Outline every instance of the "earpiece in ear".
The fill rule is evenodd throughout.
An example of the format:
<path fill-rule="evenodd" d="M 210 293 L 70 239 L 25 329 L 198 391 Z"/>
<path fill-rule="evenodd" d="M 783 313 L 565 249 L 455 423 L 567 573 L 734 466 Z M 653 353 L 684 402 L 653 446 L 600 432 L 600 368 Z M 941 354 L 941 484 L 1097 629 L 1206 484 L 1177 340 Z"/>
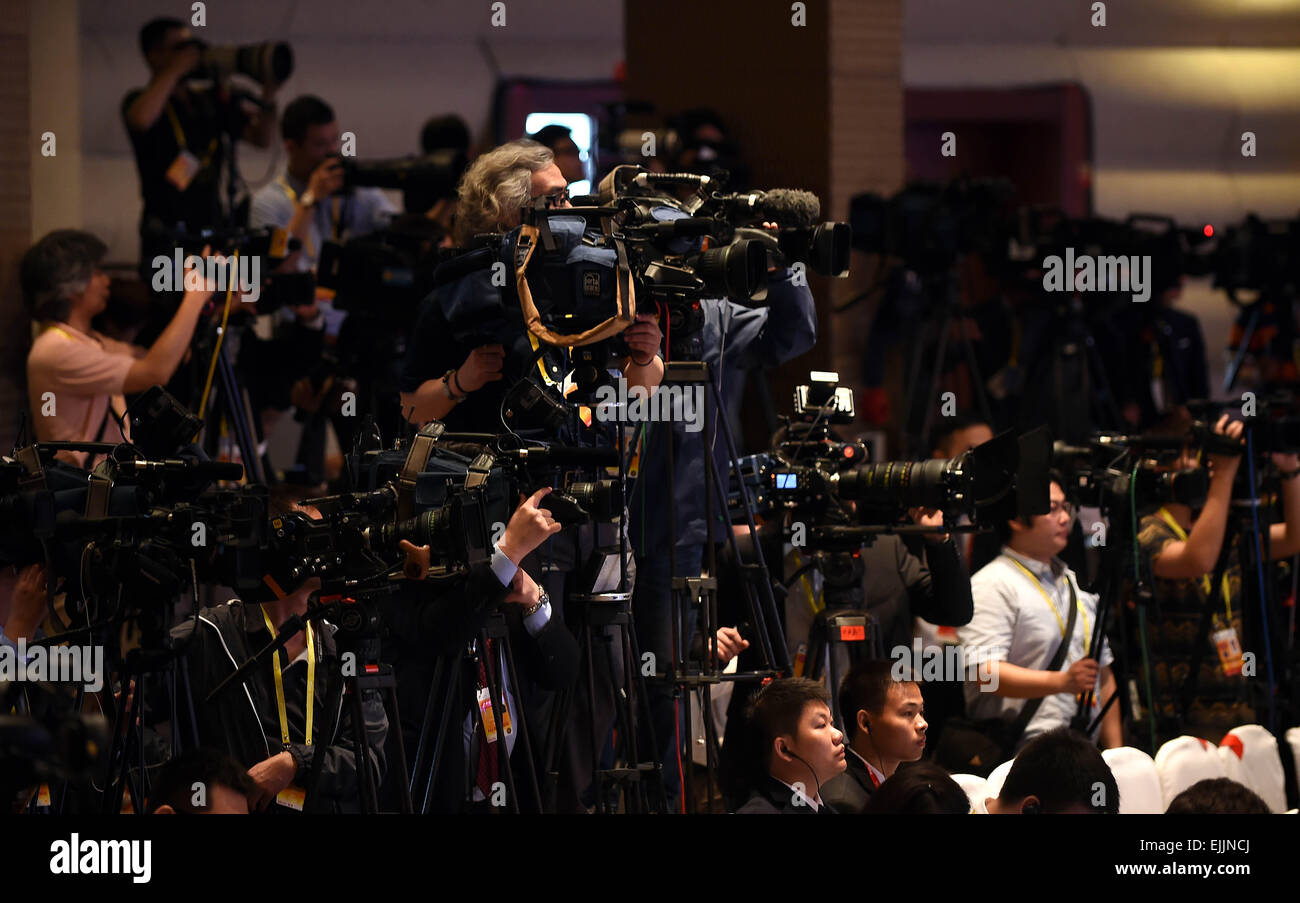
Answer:
<path fill-rule="evenodd" d="M 868 733 L 870 736 L 872 733 L 872 729 L 869 721 L 867 721 L 865 725 Z"/>
<path fill-rule="evenodd" d="M 1022 814 L 1031 815 L 1041 814 L 1041 807 L 1038 802 L 1034 802 L 1025 805 L 1022 809 Z"/>

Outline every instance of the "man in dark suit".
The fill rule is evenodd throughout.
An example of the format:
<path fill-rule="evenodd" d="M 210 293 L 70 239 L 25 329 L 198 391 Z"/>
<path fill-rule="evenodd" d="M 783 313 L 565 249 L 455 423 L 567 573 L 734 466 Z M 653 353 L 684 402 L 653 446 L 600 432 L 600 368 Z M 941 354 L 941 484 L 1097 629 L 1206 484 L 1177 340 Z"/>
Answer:
<path fill-rule="evenodd" d="M 508 798 L 496 742 L 505 741 L 520 810 L 533 811 L 542 790 L 525 779 L 539 764 L 549 714 L 541 704 L 548 691 L 566 689 L 576 681 L 579 661 L 579 645 L 560 617 L 553 617 L 549 597 L 527 572 L 538 544 L 558 529 L 539 492 L 517 509 L 495 550 L 491 564 L 475 567 L 457 587 L 429 599 L 393 599 L 384 612 L 388 628 L 387 649 L 397 673 L 403 736 L 412 765 L 431 692 L 436 694 L 426 743 L 432 745 L 444 716 L 442 702 L 449 670 L 462 667 L 462 691 L 445 718 L 447 725 L 430 811 L 513 810 L 517 800 Z M 485 683 L 490 666 L 504 704 L 502 738 L 497 738 L 491 707 L 483 708 L 483 727 L 471 729 L 472 697 L 488 698 Z M 503 618 L 518 684 L 513 686 L 499 639 L 487 649 L 480 633 L 495 618 Z M 428 561 L 428 548 L 402 543 L 408 554 L 408 577 L 423 577 Z M 523 754 L 518 719 L 525 715 L 533 760 Z M 438 660 L 444 663 L 444 679 L 434 684 Z M 416 788 L 424 787 L 428 770 L 417 776 Z M 476 658 L 465 656 L 469 644 L 475 644 Z"/>
<path fill-rule="evenodd" d="M 927 727 L 920 688 L 914 681 L 894 680 L 894 662 L 887 660 L 858 662 L 846 674 L 840 689 L 840 706 L 848 729 L 849 747 L 846 773 L 827 782 L 822 789 L 822 797 L 837 813 L 858 814 L 862 812 L 875 789 L 896 771 L 901 762 L 919 760 L 925 749 Z"/>
<path fill-rule="evenodd" d="M 845 766 L 843 735 L 834 725 L 829 703 L 829 694 L 821 684 L 804 678 L 784 678 L 771 682 L 758 693 L 751 708 L 749 722 L 753 740 L 751 751 L 755 774 L 749 799 L 737 810 L 737 814 L 834 814 L 834 810 L 821 799 L 821 784 L 843 773 Z"/>

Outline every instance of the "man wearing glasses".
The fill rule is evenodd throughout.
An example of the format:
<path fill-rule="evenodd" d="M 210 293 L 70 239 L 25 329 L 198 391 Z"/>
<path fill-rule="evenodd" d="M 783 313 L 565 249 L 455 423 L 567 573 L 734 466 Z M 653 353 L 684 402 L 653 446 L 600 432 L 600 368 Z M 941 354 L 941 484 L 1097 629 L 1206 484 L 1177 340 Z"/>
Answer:
<path fill-rule="evenodd" d="M 975 721 L 1000 717 L 1014 723 L 1024 706 L 1041 699 L 1015 745 L 1017 751 L 1033 738 L 1055 728 L 1068 726 L 1078 711 L 1079 696 L 1091 693 L 1090 723 L 1116 689 L 1110 646 L 1103 640 L 1100 651 L 1092 648 L 1099 598 L 1080 589 L 1075 573 L 1056 556 L 1066 547 L 1076 510 L 1066 499 L 1059 478 L 1053 476 L 1050 488 L 1051 507 L 1047 514 L 1009 521 L 1001 527 L 1003 546 L 1000 555 L 971 578 L 974 614 L 970 624 L 957 630 L 966 651 L 966 659 L 991 663 L 980 671 L 989 679 L 966 683 L 967 714 Z M 1116 703 L 1107 710 L 1095 736 L 1104 749 L 1122 745 L 1120 710 Z M 1062 643 L 1067 644 L 1059 669 L 1048 668 Z"/>

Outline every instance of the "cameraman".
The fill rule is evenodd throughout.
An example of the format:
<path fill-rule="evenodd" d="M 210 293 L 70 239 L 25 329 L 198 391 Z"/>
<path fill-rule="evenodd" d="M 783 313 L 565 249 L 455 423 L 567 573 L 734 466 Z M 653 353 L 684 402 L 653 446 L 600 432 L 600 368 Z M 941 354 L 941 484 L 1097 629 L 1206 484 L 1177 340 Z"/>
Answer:
<path fill-rule="evenodd" d="M 285 270 L 314 271 L 323 242 L 337 242 L 378 231 L 398 212 L 379 188 L 356 188 L 343 194 L 344 172 L 340 156 L 340 132 L 333 109 L 317 96 L 303 95 L 292 101 L 285 109 L 280 124 L 287 160 L 285 171 L 254 194 L 250 214 L 250 228 L 270 226 L 283 229 L 302 241 L 302 247 L 281 265 Z M 312 308 L 299 308 L 299 315 L 308 320 L 317 313 Z"/>
<path fill-rule="evenodd" d="M 229 687 L 212 703 L 204 702 L 209 692 L 274 639 L 281 625 L 292 616 L 306 613 L 311 594 L 320 589 L 320 578 L 312 577 L 295 587 L 287 583 L 273 591 L 276 597 L 262 605 L 237 599 L 201 610 L 196 619 L 185 619 L 170 632 L 186 657 L 199 745 L 225 750 L 243 765 L 258 788 L 251 807 L 274 806 L 275 811 L 301 810 L 316 749 L 322 742 L 328 746 L 315 791 L 329 803 L 322 811 L 357 812 L 360 793 L 356 760 L 352 741 L 352 706 L 341 701 L 334 735 L 325 737 L 320 729 L 333 713 L 321 711 L 326 698 L 327 669 L 317 664 L 336 655 L 335 626 L 320 619 L 292 637 L 284 648 L 249 674 L 240 686 Z M 362 703 L 367 751 L 377 783 L 383 782 L 388 722 L 380 694 L 373 690 L 363 693 Z M 319 520 L 319 511 L 306 507 L 299 509 Z M 178 717 L 185 717 L 186 708 L 178 705 Z M 173 732 L 184 731 L 183 725 L 173 725 Z M 163 706 L 149 706 L 154 711 L 165 711 Z"/>
<path fill-rule="evenodd" d="M 502 294 L 486 268 L 439 288 L 423 302 L 400 380 L 402 408 L 411 423 L 443 420 L 451 431 L 498 433 L 502 426 L 500 409 L 511 382 L 525 375 L 524 368 L 534 356 L 527 332 L 522 328 L 509 344 L 489 343 L 470 348 L 457 341 L 442 306 L 455 297 L 474 297 L 495 305 Z M 543 199 L 548 208 L 570 208 L 565 179 L 551 151 L 534 141 L 523 139 L 505 144 L 476 158 L 464 175 L 459 186 L 455 238 L 460 247 L 469 248 L 477 234 L 508 231 L 520 225 L 521 209 Z M 661 335 L 654 316 L 642 315 L 621 334 L 632 351 L 621 368 L 629 386 L 656 387 L 662 378 L 663 365 L 658 353 Z"/>
<path fill-rule="evenodd" d="M 24 254 L 20 267 L 24 298 L 40 331 L 27 357 L 28 393 L 35 435 L 39 441 L 111 442 L 127 436 L 125 395 L 140 392 L 151 386 L 168 382 L 185 356 L 200 315 L 212 291 L 186 291 L 180 305 L 161 335 L 147 349 L 113 340 L 94 331 L 90 322 L 107 307 L 110 279 L 99 266 L 107 246 L 91 233 L 74 230 L 57 230 L 46 235 Z M 86 465 L 88 452 L 60 451 L 56 457 L 80 467 Z"/>
<path fill-rule="evenodd" d="M 148 270 L 154 256 L 167 253 L 173 243 L 170 233 L 183 227 L 187 231 L 219 227 L 225 219 L 219 191 L 226 151 L 223 138 L 226 134 L 264 149 L 270 146 L 275 119 L 274 84 L 264 84 L 256 111 L 249 114 L 224 85 L 197 91 L 189 83 L 201 61 L 201 46 L 181 19 L 156 18 L 140 30 L 140 48 L 152 75 L 147 87 L 129 92 L 121 104 L 121 113 L 130 138 L 140 179 L 143 208 L 140 226 L 142 272 Z"/>
<path fill-rule="evenodd" d="M 492 611 L 503 612 L 519 686 L 512 685 L 502 648 L 479 648 L 480 664 L 476 690 L 486 688 L 487 660 L 491 661 L 504 706 L 503 721 L 516 726 L 520 710 L 526 715 L 535 762 L 527 762 L 516 741 L 519 728 L 507 729 L 505 739 L 521 807 L 526 809 L 536 789 L 522 779 L 532 767 L 541 775 L 540 753 L 545 747 L 545 691 L 569 689 L 577 678 L 579 655 L 577 641 L 554 611 L 548 594 L 526 573 L 534 550 L 561 529 L 545 506 L 546 488 L 525 499 L 513 513 L 487 567 L 476 567 L 453 589 L 419 601 L 400 597 L 384 607 L 391 655 L 398 681 L 404 741 L 410 758 L 417 749 L 430 693 L 444 693 L 444 687 L 435 684 L 438 662 L 443 661 L 446 674 L 459 665 L 466 644 L 477 640 Z M 497 739 L 478 731 L 478 754 L 467 795 L 465 776 L 471 750 L 471 714 L 458 706 L 447 719 L 439 706 L 432 710 L 431 731 L 444 722 L 451 726 L 463 721 L 463 744 L 447 738 L 433 794 L 433 812 L 455 812 L 491 806 L 497 776 Z M 406 576 L 416 581 L 427 576 L 430 548 L 401 541 L 408 556 Z M 417 787 L 422 785 L 425 775 L 414 775 Z M 491 714 L 484 713 L 484 728 L 491 723 Z"/>
<path fill-rule="evenodd" d="M 361 187 L 344 192 L 344 170 L 339 156 L 340 132 L 333 109 L 317 96 L 305 95 L 295 99 L 285 108 L 280 127 L 287 159 L 285 171 L 253 194 L 249 227 L 282 229 L 303 244 L 277 267 L 277 272 L 308 272 L 316 269 L 323 244 L 367 235 L 386 227 L 397 211 L 379 188 Z M 313 301 L 261 321 L 258 338 L 246 333 L 243 366 L 265 429 L 271 430 L 277 414 L 294 405 L 313 414 L 323 407 L 331 414 L 341 449 L 351 449 L 354 423 L 369 411 L 361 410 L 356 418 L 339 416 L 337 396 L 327 403 L 326 396 L 340 381 L 312 383 L 328 344 L 346 346 L 355 320 L 345 327 L 346 313 L 332 307 L 330 293 L 318 289 Z M 299 458 L 323 463 L 324 416 L 310 419 Z M 323 476 L 317 464 L 306 466 L 313 479 Z M 368 405 L 369 392 L 357 391 L 363 407 Z M 347 374 L 358 378 L 356 369 Z"/>
<path fill-rule="evenodd" d="M 697 577 L 702 573 L 707 535 L 705 519 L 705 454 L 710 454 L 720 480 L 726 481 L 730 468 L 726 442 L 718 435 L 709 447 L 704 437 L 721 428 L 717 408 L 710 403 L 714 422 L 692 433 L 682 421 L 647 424 L 640 456 L 640 468 L 629 505 L 637 575 L 633 604 L 640 648 L 653 654 L 656 674 L 665 674 L 671 662 L 672 602 L 670 551 L 675 549 L 678 576 Z M 703 320 L 699 342 L 702 360 L 708 364 L 721 398 L 744 378 L 744 371 L 774 367 L 810 350 L 818 338 L 814 298 L 806 284 L 796 285 L 790 270 L 769 269 L 767 307 L 747 307 L 724 298 L 700 299 Z M 656 681 L 649 689 L 657 756 L 663 761 L 669 799 L 676 795 L 677 774 L 675 744 L 674 690 Z M 730 526 L 725 508 L 714 502 L 713 542 L 723 541 Z M 726 657 L 743 647 L 738 636 L 718 636 L 719 652 Z M 674 472 L 671 488 L 667 467 L 669 441 L 672 445 Z M 676 523 L 672 523 L 666 492 L 674 492 Z"/>
<path fill-rule="evenodd" d="M 1241 558 L 1236 544 L 1224 549 L 1234 481 L 1241 463 L 1240 455 L 1213 453 L 1209 455 L 1210 484 L 1203 507 L 1195 514 L 1189 506 L 1171 502 L 1140 521 L 1138 543 L 1149 563 L 1164 623 L 1154 626 L 1161 638 L 1153 656 L 1172 671 L 1179 656 L 1163 642 L 1208 613 L 1213 625 L 1211 642 L 1222 651 L 1215 669 L 1215 683 L 1229 682 L 1241 674 L 1240 650 L 1263 639 L 1245 636 L 1240 601 L 1243 575 Z M 1274 560 L 1289 558 L 1300 550 L 1300 455 L 1274 453 L 1270 457 L 1280 476 L 1285 523 L 1269 525 L 1267 550 L 1261 538 L 1260 550 Z M 1229 713 L 1226 721 L 1212 717 L 1213 700 L 1192 700 L 1187 709 L 1188 733 L 1218 737 L 1231 727 L 1252 720 L 1246 712 Z M 1243 422 L 1230 420 L 1225 413 L 1215 424 L 1215 434 L 1236 441 L 1243 435 Z M 1187 447 L 1175 466 L 1179 470 L 1197 467 L 1197 456 Z M 1158 711 L 1177 704 L 1175 699 L 1152 702 Z M 1222 557 L 1224 565 L 1219 583 L 1213 584 L 1212 577 Z M 1213 692 L 1206 679 L 1197 677 L 1202 690 Z"/>

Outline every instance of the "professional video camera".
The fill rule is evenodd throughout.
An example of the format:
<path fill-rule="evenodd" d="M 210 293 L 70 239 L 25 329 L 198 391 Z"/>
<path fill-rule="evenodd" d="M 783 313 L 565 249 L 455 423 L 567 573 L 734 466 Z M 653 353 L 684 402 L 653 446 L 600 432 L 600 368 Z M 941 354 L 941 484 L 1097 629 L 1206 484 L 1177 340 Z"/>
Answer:
<path fill-rule="evenodd" d="M 1048 441 L 1042 429 L 1019 437 L 1007 432 L 954 458 L 912 462 L 861 463 L 866 451 L 858 444 L 833 441 L 823 424 L 853 420 L 852 394 L 837 387 L 838 373 L 814 373 L 809 384 L 795 388 L 795 415 L 775 453 L 742 460 L 743 484 L 755 498 L 757 510 L 768 512 L 781 507 L 807 513 L 815 519 L 829 515 L 842 522 L 845 518 L 842 502 L 856 502 L 862 523 L 892 523 L 904 510 L 914 507 L 939 509 L 954 515 L 965 514 L 977 523 L 991 523 L 1021 515 L 1039 514 L 1046 510 Z M 732 498 L 738 501 L 738 490 L 733 477 Z"/>
<path fill-rule="evenodd" d="M 586 346 L 609 340 L 631 323 L 638 306 L 643 310 L 654 304 L 675 357 L 693 357 L 685 344 L 704 325 L 700 299 L 721 296 L 747 305 L 766 298 L 768 265 L 804 264 L 829 276 L 847 273 L 850 233 L 846 223 L 816 223 L 820 205 L 811 193 L 779 189 L 740 195 L 720 193 L 721 181 L 695 174 L 654 174 L 634 166 L 619 166 L 601 181 L 598 196 L 578 199 L 579 205 L 569 208 L 525 208 L 522 226 L 504 236 L 483 236 L 485 246 L 444 265 L 435 277 L 440 284 L 505 260 L 528 329 L 541 342 L 560 347 Z M 508 328 L 504 300 L 451 298 L 443 309 L 455 332 L 500 341 L 493 331 Z M 778 223 L 777 234 L 755 227 L 766 221 Z"/>

